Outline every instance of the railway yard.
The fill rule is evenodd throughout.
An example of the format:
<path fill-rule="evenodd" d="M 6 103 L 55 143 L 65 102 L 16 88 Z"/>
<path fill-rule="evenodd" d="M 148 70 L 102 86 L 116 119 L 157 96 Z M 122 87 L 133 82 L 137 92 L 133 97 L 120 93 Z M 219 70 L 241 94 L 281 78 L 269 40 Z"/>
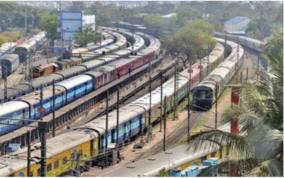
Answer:
<path fill-rule="evenodd" d="M 229 160 L 229 145 L 223 140 L 211 146 L 196 149 L 195 143 L 191 139 L 203 132 L 218 131 L 236 136 L 248 133 L 241 132 L 242 124 L 232 122 L 223 124 L 228 110 L 242 103 L 241 92 L 244 83 L 252 83 L 259 85 L 269 65 L 262 55 L 266 42 L 241 35 L 212 31 L 212 42 L 193 56 L 191 49 L 174 49 L 184 46 L 167 46 L 168 38 L 163 37 L 169 34 L 163 31 L 158 32 L 138 24 L 112 22 L 112 25 L 96 25 L 95 35 L 99 35 L 100 40 L 82 45 L 70 43 L 61 55 L 51 55 L 49 34 L 45 31 L 40 31 L 23 39 L 20 43 L 6 43 L 0 47 L 0 122 L 0 177 L 35 177 L 79 176 L 84 177 L 131 177 L 149 176 L 194 177 L 206 170 Z M 210 176 L 231 176 L 231 170 L 223 174 L 210 171 Z M 238 172 L 237 176 L 245 176 L 243 172 Z M 178 51 L 173 54 L 172 49 Z M 234 132 L 237 127 L 238 133 Z"/>

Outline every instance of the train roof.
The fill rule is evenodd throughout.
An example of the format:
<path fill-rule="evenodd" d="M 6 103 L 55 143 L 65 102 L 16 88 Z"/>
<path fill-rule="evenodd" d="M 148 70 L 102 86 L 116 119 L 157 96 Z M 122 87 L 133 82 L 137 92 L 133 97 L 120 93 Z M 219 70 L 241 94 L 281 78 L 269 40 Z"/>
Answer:
<path fill-rule="evenodd" d="M 129 120 L 129 118 L 133 118 L 145 112 L 146 111 L 142 108 L 138 106 L 133 106 L 126 108 L 127 107 L 123 107 L 119 109 L 119 123 L 123 123 Z M 107 116 L 103 115 L 88 123 L 81 127 L 83 127 L 90 128 L 96 130 L 101 134 L 105 133 L 106 117 Z M 108 114 L 108 123 L 109 129 L 112 129 L 116 127 L 116 117 L 117 110 L 114 110 Z"/>
<path fill-rule="evenodd" d="M 8 113 L 12 113 L 18 111 L 20 109 L 24 109 L 29 107 L 30 106 L 26 103 L 21 101 L 8 101 L 8 102 L 1 104 L 0 105 L 0 115 L 3 116 L 7 114 Z"/>
<path fill-rule="evenodd" d="M 107 73 L 114 70 L 115 68 L 113 66 L 105 65 L 100 67 L 96 70 L 103 72 L 103 73 Z"/>
<path fill-rule="evenodd" d="M 61 71 L 55 72 L 58 73 L 59 75 L 63 75 L 65 79 L 66 78 L 67 78 L 76 74 L 78 74 L 82 72 L 86 71 L 86 68 L 82 66 L 75 66 Z"/>
<path fill-rule="evenodd" d="M 0 48 L 0 54 L 4 53 L 12 49 L 16 46 L 16 43 L 12 42 L 5 42 L 7 43 L 3 43 Z"/>
<path fill-rule="evenodd" d="M 106 55 L 99 58 L 99 59 L 103 60 L 107 63 L 119 58 L 121 57 L 118 55 L 112 54 L 110 55 Z"/>
<path fill-rule="evenodd" d="M 11 63 L 15 63 L 14 62 L 19 60 L 19 56 L 16 54 L 4 54 L 4 55 L 0 57 L 0 61 L 3 62 L 1 61 L 6 61 Z"/>
<path fill-rule="evenodd" d="M 28 92 L 26 91 L 30 91 L 32 90 L 31 86 L 27 83 L 21 83 L 14 86 L 10 87 L 8 87 L 7 92 L 7 98 L 9 99 L 13 98 L 18 95 L 24 93 Z M 4 90 L 0 90 L 0 96 L 1 100 L 4 100 Z"/>
<path fill-rule="evenodd" d="M 34 105 L 40 102 L 40 89 L 39 89 L 35 91 L 25 95 L 18 98 L 16 99 L 18 100 L 22 100 L 27 102 L 31 104 L 32 105 Z M 48 86 L 48 87 L 43 88 L 43 101 L 46 98 L 50 98 L 54 95 L 53 94 L 52 86 Z M 55 85 L 55 94 L 61 93 L 65 92 L 65 89 L 61 86 L 59 86 Z"/>
<path fill-rule="evenodd" d="M 69 89 L 79 85 L 88 81 L 93 80 L 91 79 L 93 78 L 88 75 L 77 75 L 79 76 L 75 76 L 71 78 L 66 79 L 63 81 L 56 83 L 57 86 L 61 86 L 68 90 Z"/>
<path fill-rule="evenodd" d="M 68 149 L 74 148 L 76 146 L 98 137 L 98 134 L 94 132 L 90 132 L 87 130 L 73 130 L 59 135 L 55 137 L 48 139 L 47 138 L 46 150 L 47 148 L 46 157 L 49 158 L 63 152 Z M 26 167 L 26 159 L 21 159 L 26 156 L 27 148 L 25 147 L 13 153 L 0 157 L 0 176 L 9 176 L 9 175 Z M 40 149 L 33 149 L 35 150 L 31 152 L 31 157 L 40 157 Z M 39 147 L 41 143 L 37 143 L 37 144 L 32 145 L 32 147 Z M 17 161 L 14 160 L 16 159 Z M 32 164 L 34 163 L 33 161 Z"/>
<path fill-rule="evenodd" d="M 103 74 L 102 73 L 102 72 L 94 70 L 95 71 L 91 71 L 84 73 L 87 75 L 89 75 L 95 78 Z"/>
<path fill-rule="evenodd" d="M 87 67 L 89 69 L 93 69 L 91 68 L 97 67 L 105 63 L 103 62 L 105 61 L 98 59 L 94 60 L 93 60 L 86 62 L 82 63 L 81 65 Z"/>
<path fill-rule="evenodd" d="M 55 73 L 53 74 L 52 74 L 45 76 L 39 77 L 33 80 L 32 80 L 31 84 L 32 82 L 32 87 L 35 88 L 39 88 L 41 85 L 46 86 L 52 83 L 54 79 L 55 82 L 57 82 L 63 79 L 63 77 Z"/>

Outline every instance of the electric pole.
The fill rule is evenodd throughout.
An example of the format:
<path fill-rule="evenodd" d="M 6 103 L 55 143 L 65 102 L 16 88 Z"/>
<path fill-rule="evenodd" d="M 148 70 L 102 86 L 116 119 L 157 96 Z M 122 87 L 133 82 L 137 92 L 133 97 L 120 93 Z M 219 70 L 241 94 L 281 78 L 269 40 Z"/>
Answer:
<path fill-rule="evenodd" d="M 189 77 L 188 86 L 187 91 L 188 89 L 187 93 L 188 91 L 187 97 L 188 101 L 187 105 L 188 103 L 188 107 L 187 109 L 188 113 L 187 117 L 188 115 L 188 130 L 187 128 L 188 133 L 188 137 L 187 141 L 189 142 L 190 134 L 190 122 L 191 118 L 190 109 L 190 97 L 191 81 L 191 74 L 192 72 L 191 65 L 189 62 L 189 71 L 188 69 Z"/>
<path fill-rule="evenodd" d="M 40 148 L 41 152 L 40 150 L 41 155 L 40 160 L 40 177 L 45 177 L 46 173 L 46 134 L 45 136 L 47 128 L 46 127 L 46 122 L 39 122 L 38 124 L 40 139 L 41 144 Z"/>
<path fill-rule="evenodd" d="M 116 137 L 116 147 L 118 150 L 118 144 L 119 144 L 118 140 L 118 136 L 119 124 L 119 109 L 120 95 L 119 91 L 120 89 L 119 84 L 117 87 L 117 104 L 116 102 L 117 106 L 117 114 L 116 112 L 117 116 L 116 127 L 117 132 Z"/>
<path fill-rule="evenodd" d="M 161 70 L 160 72 L 160 91 L 161 89 L 160 96 L 160 132 L 162 132 L 162 128 L 163 116 L 163 74 Z"/>
<path fill-rule="evenodd" d="M 164 100 L 164 126 L 163 141 L 163 150 L 165 153 L 166 149 L 166 126 L 167 112 L 167 99 L 165 95 Z"/>
<path fill-rule="evenodd" d="M 149 105 L 150 105 L 149 109 L 148 113 L 149 111 L 148 115 L 149 113 L 148 117 L 148 121 L 149 129 L 150 131 L 151 123 L 151 112 L 152 98 L 152 92 L 151 94 L 152 88 L 152 84 L 151 69 L 151 61 L 149 61 L 149 95 L 150 93 L 149 101 Z"/>
<path fill-rule="evenodd" d="M 31 176 L 30 175 L 31 161 L 31 145 L 30 141 L 31 143 L 30 138 L 30 131 L 28 131 L 26 136 L 27 148 L 27 177 Z"/>
<path fill-rule="evenodd" d="M 217 129 L 217 124 L 218 110 L 218 84 L 216 81 L 215 88 L 215 129 Z"/>
<path fill-rule="evenodd" d="M 109 100 L 108 102 L 109 98 L 109 92 L 107 89 L 106 94 L 106 123 L 105 128 L 106 126 L 105 133 L 105 148 L 106 158 L 106 162 L 108 162 L 107 152 L 108 142 L 108 118 L 109 104 Z M 117 131 L 117 136 L 118 134 L 118 129 Z"/>
<path fill-rule="evenodd" d="M 2 65 L 2 72 L 4 83 L 4 102 L 6 102 L 8 97 L 7 96 L 7 87 L 8 89 L 7 84 L 7 69 L 5 65 Z"/>
<path fill-rule="evenodd" d="M 53 95 L 52 100 L 52 136 L 55 137 L 55 126 L 56 128 L 55 123 L 55 82 L 53 79 L 52 86 L 52 97 Z"/>
<path fill-rule="evenodd" d="M 173 110 L 174 108 L 173 115 L 173 120 L 176 120 L 176 108 L 177 102 L 175 101 L 177 101 L 176 97 L 177 99 L 177 93 L 176 95 L 177 89 L 177 79 L 178 81 L 177 76 L 177 61 L 176 59 L 174 66 L 174 106 Z"/>

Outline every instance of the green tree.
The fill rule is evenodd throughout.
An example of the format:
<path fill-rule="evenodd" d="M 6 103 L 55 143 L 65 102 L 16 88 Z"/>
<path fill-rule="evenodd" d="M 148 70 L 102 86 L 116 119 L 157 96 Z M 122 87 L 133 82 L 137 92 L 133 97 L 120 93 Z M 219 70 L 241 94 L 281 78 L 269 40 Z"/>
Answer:
<path fill-rule="evenodd" d="M 81 32 L 79 32 L 75 35 L 75 39 L 77 43 L 81 46 L 85 46 L 89 43 L 91 42 L 95 42 L 96 40 L 96 35 L 95 30 L 94 32 L 91 28 L 87 28 L 85 29 Z"/>
<path fill-rule="evenodd" d="M 45 30 L 47 33 L 47 37 L 52 41 L 56 39 L 57 37 L 57 24 L 58 26 L 57 14 L 54 12 L 49 13 L 45 12 L 41 14 L 40 19 L 40 25 L 41 29 Z"/>
<path fill-rule="evenodd" d="M 230 150 L 230 159 L 223 164 L 219 165 L 222 167 L 226 164 L 234 163 L 239 171 L 246 171 L 246 175 L 259 176 L 283 176 L 283 162 L 280 160 L 283 159 L 283 67 L 283 48 L 281 46 L 283 42 L 283 32 L 275 34 L 273 38 L 266 47 L 264 54 L 269 63 L 271 68 L 269 72 L 264 72 L 260 83 L 248 83 L 243 86 L 241 102 L 242 100 L 242 105 L 226 111 L 223 123 L 226 123 L 232 120 L 232 118 L 237 117 L 241 126 L 240 135 L 236 135 L 218 130 L 211 130 L 197 134 L 191 138 L 191 142 L 195 145 L 196 149 L 202 149 L 205 143 L 204 141 L 210 142 L 209 147 L 216 143 L 220 144 L 222 143 L 227 145 Z"/>
<path fill-rule="evenodd" d="M 168 29 L 167 28 L 167 24 L 166 19 L 165 19 L 158 15 L 150 14 L 151 15 L 146 15 L 144 18 L 144 24 L 153 31 L 155 35 L 160 36 L 161 29 L 162 30 Z"/>
<path fill-rule="evenodd" d="M 212 24 L 211 26 L 208 22 L 201 20 L 194 20 L 186 25 L 174 34 L 169 36 L 162 40 L 162 44 L 165 49 L 166 49 L 167 53 L 175 57 L 176 57 L 180 58 L 183 62 L 184 66 L 190 61 L 192 63 L 197 59 L 202 57 L 206 55 L 208 51 L 208 47 L 210 48 L 214 46 L 215 42 L 215 41 L 212 35 L 213 29 Z"/>

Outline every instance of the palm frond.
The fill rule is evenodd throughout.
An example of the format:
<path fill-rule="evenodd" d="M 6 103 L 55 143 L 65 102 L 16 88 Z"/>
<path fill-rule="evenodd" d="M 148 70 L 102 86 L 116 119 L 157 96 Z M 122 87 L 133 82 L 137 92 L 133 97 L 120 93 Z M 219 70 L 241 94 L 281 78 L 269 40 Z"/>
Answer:
<path fill-rule="evenodd" d="M 201 132 L 190 137 L 189 149 L 192 149 L 193 151 L 200 150 L 212 150 L 218 148 L 220 148 L 220 146 L 225 146 L 225 145 L 229 147 L 231 156 L 235 156 L 239 158 L 248 158 L 252 156 L 252 152 L 249 149 L 246 142 L 245 137 L 236 135 L 233 135 L 230 133 L 219 130 L 211 130 L 209 131 Z"/>
<path fill-rule="evenodd" d="M 249 172 L 248 175 L 251 176 L 274 177 L 283 177 L 283 164 L 280 160 L 276 159 L 270 159 L 272 160 L 268 160 L 261 163 L 256 167 Z"/>

